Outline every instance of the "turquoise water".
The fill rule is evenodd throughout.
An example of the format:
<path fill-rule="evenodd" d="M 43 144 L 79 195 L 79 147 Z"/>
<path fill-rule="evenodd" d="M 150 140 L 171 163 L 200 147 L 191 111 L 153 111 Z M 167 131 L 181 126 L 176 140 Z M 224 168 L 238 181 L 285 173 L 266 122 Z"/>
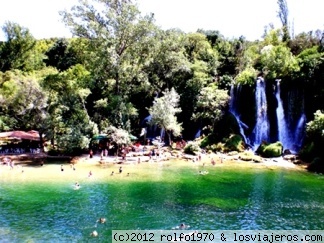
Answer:
<path fill-rule="evenodd" d="M 0 167 L 0 242 L 110 242 L 111 229 L 136 229 L 140 230 L 151 229 L 162 229 L 169 230 L 182 223 L 190 224 L 190 229 L 213 230 L 225 229 L 230 230 L 254 230 L 258 229 L 269 230 L 284 230 L 295 229 L 322 230 L 324 214 L 324 176 L 297 170 L 290 170 L 282 168 L 218 166 L 204 167 L 209 173 L 203 176 L 198 173 L 203 167 L 177 165 L 168 162 L 164 164 L 143 163 L 139 165 L 123 165 L 123 172 L 118 174 L 118 165 L 101 166 L 95 165 L 80 166 L 74 171 L 66 165 L 64 173 L 59 170 L 60 165 L 53 164 L 42 167 L 25 167 L 24 172 Z M 72 189 L 76 180 L 82 185 L 79 190 Z M 100 224 L 96 222 L 99 217 L 106 217 L 106 223 Z M 93 229 L 99 233 L 97 238 L 89 237 Z M 88 178 L 87 174 L 90 169 L 94 177 Z M 114 177 L 110 175 L 111 171 L 115 171 Z"/>

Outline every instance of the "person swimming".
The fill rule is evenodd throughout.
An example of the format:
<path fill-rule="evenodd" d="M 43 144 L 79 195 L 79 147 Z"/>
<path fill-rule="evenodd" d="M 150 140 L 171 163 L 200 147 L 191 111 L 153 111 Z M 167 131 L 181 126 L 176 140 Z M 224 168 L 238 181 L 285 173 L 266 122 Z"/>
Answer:
<path fill-rule="evenodd" d="M 74 186 L 75 191 L 76 190 L 80 189 L 80 185 L 77 181 Z"/>
<path fill-rule="evenodd" d="M 179 226 L 179 229 L 186 229 L 190 227 L 190 226 L 183 223 L 182 222 Z"/>
<path fill-rule="evenodd" d="M 97 237 L 98 235 L 98 233 L 95 229 L 90 235 L 90 236 Z"/>
<path fill-rule="evenodd" d="M 200 176 L 201 175 L 205 175 L 209 173 L 209 172 L 205 170 L 203 171 L 199 171 Z"/>
<path fill-rule="evenodd" d="M 106 222 L 106 218 L 100 217 L 102 218 L 98 218 L 100 219 L 96 222 L 101 222 L 99 223 L 104 224 Z"/>

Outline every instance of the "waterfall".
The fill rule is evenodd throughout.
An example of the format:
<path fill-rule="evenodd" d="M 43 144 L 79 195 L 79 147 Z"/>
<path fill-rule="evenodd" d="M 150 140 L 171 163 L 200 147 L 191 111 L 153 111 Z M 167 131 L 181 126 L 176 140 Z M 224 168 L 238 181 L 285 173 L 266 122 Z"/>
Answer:
<path fill-rule="evenodd" d="M 256 83 L 255 100 L 256 98 L 256 124 L 253 130 L 251 139 L 254 150 L 256 150 L 260 144 L 264 141 L 268 141 L 269 137 L 269 122 L 267 112 L 267 103 L 265 87 L 265 82 L 263 78 L 262 77 L 258 77 Z"/>
<path fill-rule="evenodd" d="M 288 125 L 286 121 L 285 116 L 282 99 L 281 100 L 280 93 L 281 95 L 280 86 L 280 79 L 278 79 L 276 80 L 277 84 L 276 99 L 277 99 L 278 105 L 276 110 L 278 126 L 278 139 L 283 145 L 284 149 L 293 149 L 293 144 L 294 144 L 292 136 L 290 136 L 290 132 L 288 128 Z"/>
<path fill-rule="evenodd" d="M 305 134 L 306 119 L 306 115 L 303 113 L 302 112 L 301 116 L 298 121 L 295 130 L 295 135 L 294 139 L 295 143 L 294 142 L 295 148 L 293 148 L 297 151 L 301 148 L 302 144 Z"/>
<path fill-rule="evenodd" d="M 238 101 L 237 96 L 235 93 L 235 86 L 232 84 L 230 91 L 230 95 L 231 99 L 230 100 L 230 104 L 229 111 L 233 114 L 237 121 L 239 126 L 240 133 L 243 138 L 245 143 L 248 144 L 249 142 L 245 135 L 244 128 L 248 127 L 240 120 L 240 117 L 237 110 L 237 105 Z M 239 94 L 241 86 L 239 84 L 237 87 L 237 91 Z"/>

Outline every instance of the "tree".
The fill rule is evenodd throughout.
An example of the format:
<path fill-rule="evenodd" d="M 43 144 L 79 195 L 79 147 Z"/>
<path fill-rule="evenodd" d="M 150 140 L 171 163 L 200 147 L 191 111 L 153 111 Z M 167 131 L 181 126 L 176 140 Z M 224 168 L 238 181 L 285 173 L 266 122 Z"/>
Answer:
<path fill-rule="evenodd" d="M 132 1 L 118 0 L 94 0 L 92 5 L 89 1 L 79 0 L 79 5 L 72 8 L 70 12 L 65 11 L 61 12 L 64 21 L 71 29 L 74 35 L 89 40 L 91 56 L 91 70 L 94 74 L 96 79 L 101 80 L 114 79 L 115 94 L 120 94 L 129 91 L 129 84 L 138 73 L 138 68 L 149 52 L 149 40 L 153 34 L 153 15 L 142 17 L 137 7 Z"/>
<path fill-rule="evenodd" d="M 165 130 L 165 131 L 168 136 L 170 146 L 171 144 L 171 135 L 179 136 L 182 130 L 181 124 L 177 123 L 177 118 L 178 117 L 174 116 L 182 110 L 178 106 L 179 101 L 180 97 L 173 87 L 171 90 L 166 89 L 163 93 L 163 96 L 159 98 L 155 98 L 152 106 L 148 110 L 151 116 L 150 124 L 154 125 L 158 125 L 160 127 Z"/>
<path fill-rule="evenodd" d="M 206 123 L 212 126 L 212 132 L 215 127 L 216 122 L 221 119 L 228 104 L 230 98 L 226 90 L 219 90 L 215 84 L 211 84 L 202 89 L 198 97 L 198 103 L 197 101 L 196 111 L 193 115 L 192 120 L 203 119 L 207 122 Z"/>
<path fill-rule="evenodd" d="M 107 130 L 107 135 L 112 142 L 116 143 L 118 147 L 117 150 L 117 152 L 119 148 L 124 145 L 128 145 L 131 143 L 130 136 L 130 135 L 126 130 L 114 127 L 115 126 L 109 126 Z"/>
<path fill-rule="evenodd" d="M 294 72 L 299 70 L 297 59 L 293 56 L 290 50 L 287 46 L 282 44 L 275 46 L 269 45 L 264 47 L 261 51 L 261 63 L 263 66 L 263 71 L 268 79 L 272 79 L 284 77 Z"/>
<path fill-rule="evenodd" d="M 0 76 L 0 119 L 2 122 L 2 129 L 9 130 L 19 129 L 28 130 L 35 130 L 39 131 L 41 141 L 42 137 L 46 130 L 46 119 L 48 118 L 47 107 L 47 96 L 40 85 L 38 78 L 33 75 L 26 75 L 16 69 L 15 71 L 8 71 Z"/>
<path fill-rule="evenodd" d="M 56 40 L 56 41 L 51 48 L 49 48 L 45 54 L 47 57 L 45 60 L 46 65 L 49 66 L 56 67 L 58 70 L 63 71 L 67 70 L 67 69 L 76 64 L 77 64 L 77 58 L 67 39 L 59 38 L 61 39 Z"/>
<path fill-rule="evenodd" d="M 289 14 L 288 5 L 286 0 L 278 0 L 277 2 L 279 7 L 278 16 L 279 17 L 283 27 L 283 41 L 285 42 L 289 41 L 290 37 L 289 30 L 289 24 L 288 20 Z"/>
<path fill-rule="evenodd" d="M 313 159 L 318 156 L 322 159 L 324 159 L 324 153 L 323 149 L 324 139 L 324 114 L 321 110 L 317 110 L 314 114 L 314 119 L 306 124 L 306 142 L 303 150 L 302 151 L 302 156 L 303 156 L 309 159 Z"/>
<path fill-rule="evenodd" d="M 89 82 L 90 74 L 82 65 L 78 64 L 63 72 L 50 75 L 42 82 L 42 86 L 46 91 L 49 98 L 48 105 L 49 118 L 48 122 L 49 129 L 47 134 L 51 141 L 57 145 L 60 150 L 66 153 L 74 153 L 87 148 L 93 135 L 98 133 L 97 125 L 92 121 L 87 111 L 85 104 L 90 91 L 87 86 Z"/>
<path fill-rule="evenodd" d="M 35 55 L 34 48 L 36 44 L 36 41 L 27 28 L 22 27 L 16 23 L 10 22 L 6 22 L 2 29 L 4 33 L 6 38 L 5 42 L 0 43 L 0 71 L 4 72 L 9 70 L 16 69 L 27 71 L 33 70 L 35 67 L 34 59 Z"/>

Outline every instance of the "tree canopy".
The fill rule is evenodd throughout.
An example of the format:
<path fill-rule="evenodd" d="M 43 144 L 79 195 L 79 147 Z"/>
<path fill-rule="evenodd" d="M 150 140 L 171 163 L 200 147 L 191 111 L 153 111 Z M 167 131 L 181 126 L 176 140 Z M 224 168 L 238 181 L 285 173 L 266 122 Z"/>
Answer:
<path fill-rule="evenodd" d="M 163 30 L 155 24 L 154 15 L 142 15 L 135 3 L 130 0 L 80 0 L 78 4 L 70 9 L 60 13 L 64 22 L 75 36 L 69 39 L 59 38 L 36 40 L 27 28 L 8 21 L 2 28 L 7 40 L 0 43 L 0 129 L 4 131 L 19 129 L 23 130 L 32 129 L 40 131 L 52 143 L 53 147 L 69 152 L 84 150 L 95 133 L 105 133 L 110 126 L 138 136 L 143 126 L 144 118 L 151 114 L 151 122 L 158 125 L 165 130 L 169 139 L 180 134 L 186 139 L 193 139 L 197 129 L 202 126 L 210 128 L 203 131 L 207 134 L 214 132 L 215 123 L 223 119 L 228 112 L 229 92 L 232 84 L 246 87 L 253 92 L 256 77 L 262 75 L 271 88 L 273 80 L 280 78 L 287 87 L 300 90 L 306 95 L 305 104 L 308 121 L 318 118 L 313 114 L 318 110 L 324 111 L 324 58 L 324 32 L 320 30 L 294 35 L 290 32 L 288 18 L 288 7 L 286 1 L 278 1 L 279 10 L 278 14 L 283 26 L 277 30 L 271 25 L 265 31 L 263 38 L 258 41 L 248 41 L 242 36 L 238 38 L 226 38 L 217 30 L 198 30 L 189 34 L 177 29 Z"/>

